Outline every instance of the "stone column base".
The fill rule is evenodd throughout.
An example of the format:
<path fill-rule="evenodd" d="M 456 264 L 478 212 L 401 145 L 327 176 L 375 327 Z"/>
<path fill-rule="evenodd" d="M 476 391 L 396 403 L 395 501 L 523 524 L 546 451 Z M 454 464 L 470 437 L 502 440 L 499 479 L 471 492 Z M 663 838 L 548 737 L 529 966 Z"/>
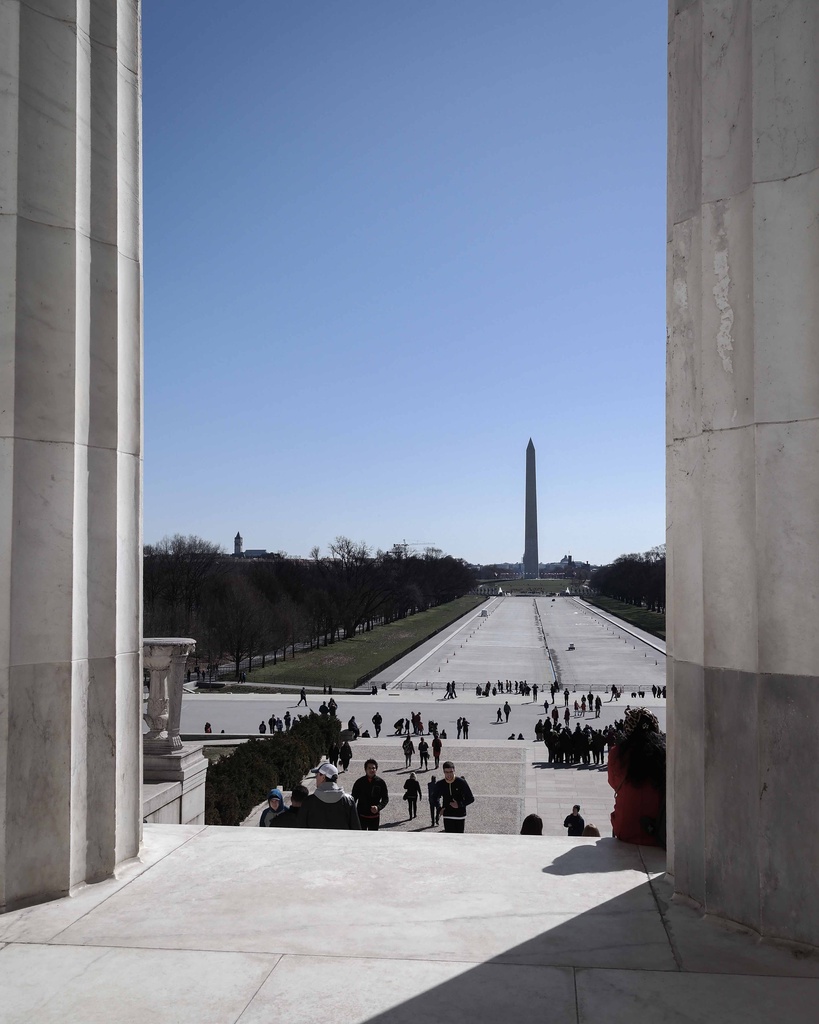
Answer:
<path fill-rule="evenodd" d="M 185 744 L 180 751 L 169 754 L 143 754 L 143 792 L 142 809 L 143 819 L 149 823 L 184 824 L 204 824 L 205 802 L 205 785 L 208 763 L 202 752 L 202 744 Z"/>

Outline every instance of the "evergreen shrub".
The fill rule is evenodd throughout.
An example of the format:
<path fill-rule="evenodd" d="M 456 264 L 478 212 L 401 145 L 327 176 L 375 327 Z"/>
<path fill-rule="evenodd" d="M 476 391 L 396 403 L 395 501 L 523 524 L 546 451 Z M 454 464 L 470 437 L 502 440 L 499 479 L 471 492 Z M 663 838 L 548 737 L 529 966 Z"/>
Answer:
<path fill-rule="evenodd" d="M 258 739 L 251 739 L 239 745 L 233 753 L 209 767 L 206 780 L 205 801 L 205 822 L 209 825 L 240 825 L 255 805 L 262 801 L 271 788 L 291 789 L 300 782 L 310 768 L 318 764 L 339 736 L 340 724 L 338 719 L 313 713 L 296 720 L 289 731 Z"/>

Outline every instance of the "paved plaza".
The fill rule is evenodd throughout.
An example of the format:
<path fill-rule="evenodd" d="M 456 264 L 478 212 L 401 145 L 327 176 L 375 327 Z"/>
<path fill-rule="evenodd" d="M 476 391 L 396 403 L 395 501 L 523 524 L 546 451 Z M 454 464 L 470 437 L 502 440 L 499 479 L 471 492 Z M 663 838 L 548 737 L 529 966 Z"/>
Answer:
<path fill-rule="evenodd" d="M 606 834 L 613 802 L 605 768 L 548 765 L 545 744 L 535 742 L 534 725 L 544 715 L 543 701 L 552 677 L 548 650 L 570 695 L 570 704 L 590 688 L 604 698 L 601 716 L 572 717 L 571 723 L 601 728 L 622 715 L 634 687 L 649 694 L 638 702 L 651 708 L 665 725 L 665 700 L 651 697 L 650 687 L 664 685 L 665 661 L 662 641 L 616 621 L 574 598 L 504 598 L 487 602 L 487 618 L 473 611 L 394 665 L 378 678 L 388 686 L 373 698 L 368 690 L 335 693 L 343 723 L 354 714 L 361 728 L 374 732 L 371 717 L 379 710 L 384 721 L 380 739 L 360 739 L 352 744 L 354 757 L 349 773 L 340 780 L 349 791 L 367 756 L 375 756 L 393 795 L 384 817 L 385 826 L 402 832 L 428 829 L 426 806 L 415 822 L 406 821 L 403 799 L 404 757 L 392 723 L 420 711 L 425 723 L 433 719 L 446 734 L 442 759 L 452 759 L 480 798 L 470 810 L 468 829 L 474 832 L 517 833 L 524 815 L 537 812 L 544 820 L 544 835 L 565 836 L 562 822 L 575 803 L 580 803 L 584 818 Z M 297 693 L 264 695 L 187 695 L 183 707 L 183 732 L 200 736 L 204 720 L 211 721 L 215 733 L 258 735 L 258 724 L 274 714 L 299 713 Z M 514 694 L 485 698 L 475 696 L 476 683 L 511 678 L 547 686 L 536 702 Z M 445 701 L 443 683 L 436 682 L 441 667 L 458 683 L 458 699 Z M 470 720 L 469 741 L 457 740 L 458 717 Z M 613 682 L 626 691 L 619 702 L 610 701 L 607 689 Z M 425 796 L 429 773 L 420 773 L 418 755 L 412 760 Z M 497 711 L 508 701 L 511 710 L 508 722 L 497 723 Z M 309 694 L 309 706 L 315 710 L 324 698 L 322 694 Z M 564 700 L 560 694 L 558 704 L 562 717 Z M 255 809 L 248 822 L 259 819 Z"/>
<path fill-rule="evenodd" d="M 728 931 L 671 900 L 661 852 L 608 840 L 574 840 L 525 836 L 374 833 L 147 825 L 140 860 L 124 866 L 115 879 L 78 889 L 76 896 L 0 917 L 0 1018 L 4 1024 L 88 1024 L 89 1020 L 131 1024 L 322 1024 L 416 1024 L 420 1020 L 465 1024 L 511 1020 L 535 1024 L 633 1024 L 634 1020 L 735 1024 L 788 1020 L 790 1024 L 814 1024 L 819 993 L 819 962 Z"/>

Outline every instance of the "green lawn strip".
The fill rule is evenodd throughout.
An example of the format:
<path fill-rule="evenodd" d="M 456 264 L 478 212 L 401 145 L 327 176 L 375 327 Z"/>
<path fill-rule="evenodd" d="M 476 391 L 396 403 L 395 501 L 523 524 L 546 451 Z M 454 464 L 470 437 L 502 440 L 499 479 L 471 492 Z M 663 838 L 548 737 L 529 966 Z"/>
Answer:
<path fill-rule="evenodd" d="M 584 596 L 584 600 L 621 619 L 664 640 L 666 639 L 666 615 L 599 595 Z"/>
<path fill-rule="evenodd" d="M 481 604 L 484 599 L 474 595 L 468 595 L 454 601 L 389 624 L 377 627 L 373 630 L 316 650 L 298 654 L 294 660 L 255 669 L 248 676 L 248 684 L 235 688 L 236 692 L 250 692 L 253 683 L 276 682 L 308 686 L 321 686 L 328 684 L 341 689 L 353 687 L 373 676 L 456 620 Z"/>

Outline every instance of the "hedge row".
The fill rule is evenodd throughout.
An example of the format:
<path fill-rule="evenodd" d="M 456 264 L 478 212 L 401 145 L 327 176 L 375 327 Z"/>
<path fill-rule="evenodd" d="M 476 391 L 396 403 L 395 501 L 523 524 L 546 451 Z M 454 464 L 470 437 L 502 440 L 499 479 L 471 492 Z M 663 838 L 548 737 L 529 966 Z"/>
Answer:
<path fill-rule="evenodd" d="M 210 766 L 207 773 L 205 796 L 205 820 L 208 825 L 240 825 L 256 804 L 262 802 L 270 788 L 278 787 L 289 790 L 299 783 L 311 768 L 319 763 L 339 736 L 341 723 L 338 719 L 313 713 L 298 719 L 288 732 L 278 733 L 263 739 L 251 739 L 237 747 L 234 753 Z"/>

